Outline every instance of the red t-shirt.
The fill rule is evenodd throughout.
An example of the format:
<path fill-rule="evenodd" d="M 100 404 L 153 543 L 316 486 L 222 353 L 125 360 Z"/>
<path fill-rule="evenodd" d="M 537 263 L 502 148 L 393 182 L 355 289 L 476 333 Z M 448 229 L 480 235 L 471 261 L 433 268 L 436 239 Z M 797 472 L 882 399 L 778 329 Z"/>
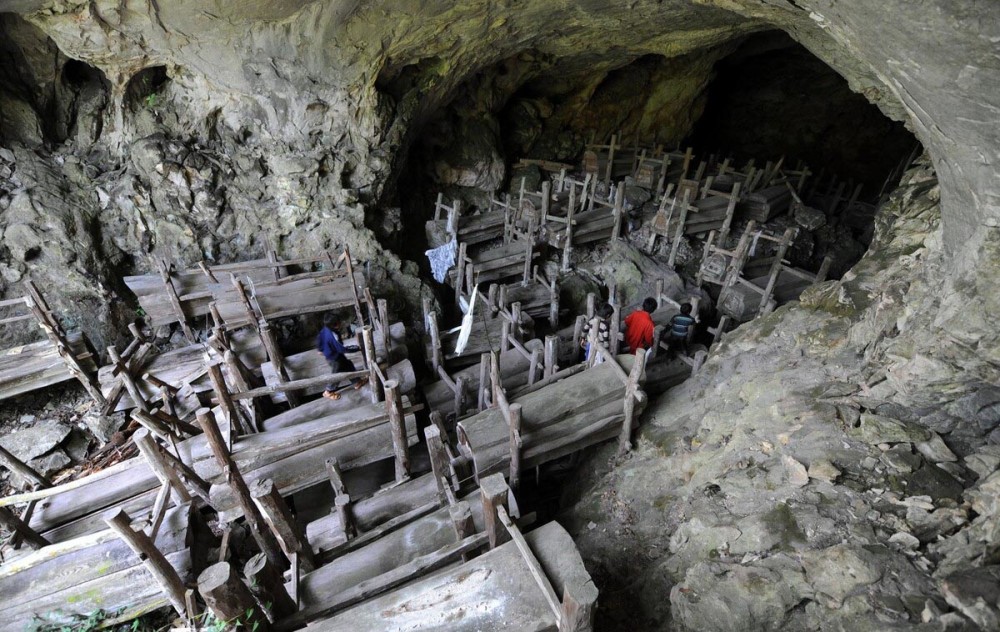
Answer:
<path fill-rule="evenodd" d="M 640 309 L 627 316 L 624 322 L 625 326 L 624 339 L 630 350 L 633 353 L 639 349 L 647 349 L 653 344 L 654 324 L 649 313 Z"/>

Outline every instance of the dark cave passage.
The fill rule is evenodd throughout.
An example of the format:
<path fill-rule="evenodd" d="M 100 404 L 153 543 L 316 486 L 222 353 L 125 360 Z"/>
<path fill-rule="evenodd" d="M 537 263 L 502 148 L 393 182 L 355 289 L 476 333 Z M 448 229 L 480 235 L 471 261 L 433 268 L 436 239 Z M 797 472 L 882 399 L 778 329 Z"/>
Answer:
<path fill-rule="evenodd" d="M 891 121 L 861 95 L 851 91 L 845 79 L 783 32 L 752 36 L 734 52 L 716 64 L 716 75 L 708 89 L 704 112 L 685 142 L 708 153 L 732 157 L 735 161 L 784 159 L 788 165 L 803 161 L 818 175 L 831 173 L 864 185 L 860 199 L 874 202 L 885 187 L 886 179 L 903 159 L 913 152 L 917 141 L 901 122 Z"/>
<path fill-rule="evenodd" d="M 673 58 L 653 54 L 625 60 L 608 53 L 554 60 L 529 50 L 476 73 L 455 88 L 444 106 L 418 116 L 387 195 L 400 208 L 404 239 L 386 239 L 403 257 L 424 262 L 424 222 L 430 218 L 437 195 L 460 200 L 467 214 L 488 208 L 490 197 L 517 192 L 524 177 L 527 189 L 536 190 L 545 175 L 536 164 L 519 164 L 523 159 L 561 162 L 578 171 L 586 144 L 607 141 L 614 135 L 626 147 L 691 148 L 710 174 L 728 158 L 730 167 L 743 168 L 752 159 L 758 168 L 782 160 L 785 169 L 809 168 L 808 186 L 802 191 L 805 203 L 823 210 L 839 198 L 853 209 L 813 234 L 803 234 L 788 256 L 794 264 L 815 271 L 826 254 L 834 253 L 833 276 L 839 276 L 858 260 L 870 243 L 875 202 L 895 185 L 907 160 L 919 155 L 920 145 L 902 123 L 891 121 L 862 95 L 854 92 L 839 74 L 783 32 L 769 31 L 724 45 Z M 396 102 L 421 83 L 421 68 L 413 66 L 381 89 Z"/>

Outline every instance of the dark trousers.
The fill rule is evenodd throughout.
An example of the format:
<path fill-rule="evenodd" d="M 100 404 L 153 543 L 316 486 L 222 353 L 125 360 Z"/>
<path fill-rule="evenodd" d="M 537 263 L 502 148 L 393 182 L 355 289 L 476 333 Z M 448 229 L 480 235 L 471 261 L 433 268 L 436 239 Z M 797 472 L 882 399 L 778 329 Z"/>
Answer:
<path fill-rule="evenodd" d="M 671 356 L 675 355 L 679 349 L 685 356 L 689 355 L 688 346 L 688 341 L 686 336 L 683 337 L 670 335 L 668 339 L 668 345 L 671 351 Z"/>
<path fill-rule="evenodd" d="M 331 373 L 353 372 L 357 370 L 352 361 L 344 355 L 339 355 L 334 358 L 326 358 L 329 366 Z M 326 391 L 332 392 L 338 390 L 339 384 L 329 383 L 326 387 Z M 358 383 L 358 378 L 351 379 L 352 384 Z"/>

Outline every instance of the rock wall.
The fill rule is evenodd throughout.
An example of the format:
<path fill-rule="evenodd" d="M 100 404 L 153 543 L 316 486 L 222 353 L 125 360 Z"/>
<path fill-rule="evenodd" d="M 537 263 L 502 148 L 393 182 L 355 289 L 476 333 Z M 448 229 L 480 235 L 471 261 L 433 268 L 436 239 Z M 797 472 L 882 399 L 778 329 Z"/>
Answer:
<path fill-rule="evenodd" d="M 612 466 L 604 453 L 579 471 L 588 479 L 569 492 L 566 520 L 604 591 L 605 629 L 659 628 L 670 624 L 681 630 L 901 629 L 924 622 L 931 630 L 966 625 L 952 610 L 970 611 L 988 621 L 1000 611 L 990 604 L 978 615 L 969 585 L 974 574 L 980 590 L 995 590 L 996 580 L 986 581 L 969 568 L 992 565 L 997 545 L 991 534 L 1000 517 L 989 495 L 996 484 L 1000 442 L 996 366 L 986 361 L 1000 346 L 983 324 L 955 329 L 953 322 L 924 322 L 917 314 L 964 308 L 960 296 L 942 296 L 938 289 L 946 272 L 937 181 L 927 162 L 910 172 L 878 216 L 875 240 L 865 258 L 843 279 L 810 288 L 800 301 L 728 334 L 698 375 L 649 405 L 635 453 Z M 980 346 L 972 350 L 960 337 L 975 326 Z"/>

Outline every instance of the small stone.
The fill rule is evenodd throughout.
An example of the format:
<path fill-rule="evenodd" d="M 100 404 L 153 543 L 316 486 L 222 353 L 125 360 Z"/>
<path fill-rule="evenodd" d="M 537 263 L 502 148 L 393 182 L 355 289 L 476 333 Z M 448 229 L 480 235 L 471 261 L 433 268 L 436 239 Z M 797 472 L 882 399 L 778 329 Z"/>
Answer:
<path fill-rule="evenodd" d="M 590 521 L 587 525 L 588 530 L 594 530 L 597 526 L 596 522 Z"/>
<path fill-rule="evenodd" d="M 985 478 L 1000 468 L 1000 452 L 994 453 L 980 451 L 964 458 L 965 466 L 976 473 L 980 479 Z M 996 446 L 986 446 L 983 448 L 996 448 Z"/>
<path fill-rule="evenodd" d="M 920 456 L 913 454 L 909 443 L 901 443 L 882 453 L 880 459 L 883 463 L 897 471 L 904 474 L 912 472 L 920 467 L 922 460 Z"/>
<path fill-rule="evenodd" d="M 59 448 L 44 456 L 29 461 L 28 465 L 44 476 L 48 476 L 63 469 L 72 463 L 69 457 Z"/>
<path fill-rule="evenodd" d="M 811 463 L 808 470 L 809 477 L 815 479 L 833 483 L 841 474 L 841 471 L 830 462 L 826 460 L 816 460 Z"/>
<path fill-rule="evenodd" d="M 909 533 L 903 532 L 898 532 L 889 538 L 889 542 L 898 545 L 905 550 L 915 550 L 919 547 L 920 543 L 919 539 Z"/>
<path fill-rule="evenodd" d="M 22 415 L 19 419 L 19 423 L 24 424 L 29 424 L 33 422 L 37 419 L 35 415 L 29 414 L 25 414 L 27 415 Z"/>
<path fill-rule="evenodd" d="M 788 478 L 788 482 L 795 487 L 802 487 L 809 483 L 809 477 L 805 466 L 793 458 L 787 455 L 782 455 L 782 461 L 785 467 Z"/>
<path fill-rule="evenodd" d="M 927 460 L 935 463 L 948 462 L 953 462 L 958 460 L 957 456 L 951 451 L 940 436 L 936 432 L 931 432 L 931 437 L 928 441 L 917 443 L 916 448 Z"/>
<path fill-rule="evenodd" d="M 120 423 L 120 419 L 116 415 L 102 416 L 96 411 L 89 411 L 83 416 L 82 420 L 87 427 L 100 443 L 106 443 L 110 440 L 112 435 L 116 432 Z"/>
<path fill-rule="evenodd" d="M 907 490 L 914 495 L 926 495 L 932 498 L 959 498 L 964 490 L 964 486 L 952 476 L 936 465 L 926 463 L 906 478 Z"/>
<path fill-rule="evenodd" d="M 72 460 L 78 464 L 86 460 L 89 451 L 90 439 L 85 433 L 74 428 L 64 445 L 64 449 Z"/>

